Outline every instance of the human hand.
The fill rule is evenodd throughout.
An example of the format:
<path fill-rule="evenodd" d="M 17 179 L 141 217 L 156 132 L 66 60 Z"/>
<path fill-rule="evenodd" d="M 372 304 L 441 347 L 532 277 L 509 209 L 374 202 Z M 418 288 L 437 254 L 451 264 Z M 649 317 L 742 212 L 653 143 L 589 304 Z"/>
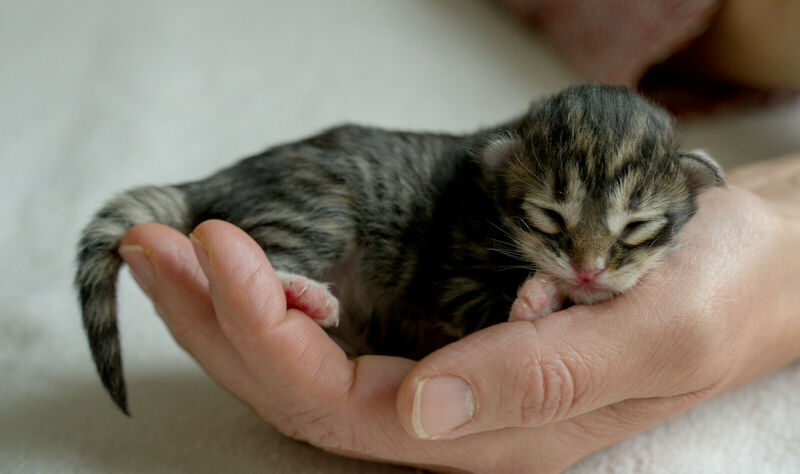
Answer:
<path fill-rule="evenodd" d="M 800 261 L 798 226 L 781 218 L 759 198 L 737 188 L 711 191 L 701 198 L 701 210 L 686 228 L 680 250 L 630 292 L 602 304 L 574 307 L 524 325 L 505 324 L 491 327 L 444 347 L 421 361 L 407 375 L 398 395 L 398 413 L 407 430 L 421 437 L 448 439 L 505 428 L 536 427 L 570 420 L 578 423 L 585 434 L 607 432 L 609 444 L 618 439 L 613 433 L 623 427 L 638 431 L 647 427 L 639 416 L 661 412 L 667 416 L 765 373 L 800 356 L 796 342 L 799 332 L 796 268 Z M 465 395 L 474 407 L 457 414 L 447 412 L 445 406 L 463 406 Z M 605 424 L 593 424 L 605 414 Z"/>
<path fill-rule="evenodd" d="M 121 244 L 141 246 L 150 258 L 138 261 L 125 257 L 177 341 L 192 354 L 210 375 L 284 434 L 339 454 L 443 470 L 557 472 L 588 454 L 634 434 L 713 395 L 762 374 L 797 357 L 799 293 L 786 290 L 799 263 L 796 249 L 800 232 L 780 219 L 760 200 L 735 188 L 704 195 L 701 212 L 687 225 L 683 247 L 663 266 L 630 293 L 594 307 L 577 306 L 538 320 L 506 323 L 488 328 L 437 351 L 421 361 L 367 355 L 350 361 L 315 322 L 297 310 L 287 310 L 282 288 L 261 249 L 246 234 L 223 222 L 205 222 L 193 232 L 204 248 L 194 252 L 189 239 L 173 230 L 152 223 L 133 228 Z M 456 388 L 466 379 L 474 407 L 469 411 L 462 392 L 447 396 L 446 389 Z M 444 431 L 436 441 L 419 439 Z M 141 268 L 150 261 L 152 272 Z M 437 374 L 451 377 L 434 381 Z"/>

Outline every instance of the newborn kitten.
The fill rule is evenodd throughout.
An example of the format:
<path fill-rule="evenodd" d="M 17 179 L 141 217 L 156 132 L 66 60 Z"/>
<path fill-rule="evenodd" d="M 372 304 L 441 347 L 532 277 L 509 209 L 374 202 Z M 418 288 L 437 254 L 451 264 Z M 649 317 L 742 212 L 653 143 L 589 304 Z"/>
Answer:
<path fill-rule="evenodd" d="M 535 319 L 560 308 L 566 299 L 579 304 L 601 301 L 632 287 L 677 245 L 679 231 L 695 211 L 695 196 L 706 187 L 725 184 L 719 166 L 704 154 L 679 151 L 671 117 L 626 88 L 597 85 L 573 87 L 533 104 L 525 115 L 506 124 L 469 135 L 396 132 L 356 126 L 341 126 L 295 143 L 279 146 L 244 160 L 201 181 L 170 186 L 150 186 L 132 190 L 110 201 L 86 228 L 80 243 L 76 281 L 93 358 L 104 384 L 119 407 L 128 413 L 116 319 L 115 282 L 121 260 L 117 252 L 120 239 L 132 225 L 155 221 L 186 232 L 207 219 L 223 219 L 247 231 L 264 249 L 284 286 L 289 307 L 301 309 L 325 327 L 349 352 L 389 354 L 417 358 L 469 333 L 511 319 Z"/>

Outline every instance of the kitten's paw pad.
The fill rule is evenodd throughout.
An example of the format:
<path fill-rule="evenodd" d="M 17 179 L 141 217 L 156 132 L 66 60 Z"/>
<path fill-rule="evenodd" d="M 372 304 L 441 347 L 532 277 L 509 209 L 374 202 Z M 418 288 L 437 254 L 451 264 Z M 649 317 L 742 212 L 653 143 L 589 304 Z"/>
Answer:
<path fill-rule="evenodd" d="M 554 280 L 543 277 L 532 277 L 525 281 L 518 291 L 517 297 L 512 306 L 510 314 L 509 321 L 533 321 L 552 313 L 560 309 L 564 299 L 555 284 Z"/>
<path fill-rule="evenodd" d="M 336 327 L 339 323 L 339 303 L 337 299 L 328 289 L 327 285 L 299 275 L 281 272 L 276 272 L 283 286 L 286 297 L 287 307 L 299 310 L 305 313 L 323 327 Z"/>

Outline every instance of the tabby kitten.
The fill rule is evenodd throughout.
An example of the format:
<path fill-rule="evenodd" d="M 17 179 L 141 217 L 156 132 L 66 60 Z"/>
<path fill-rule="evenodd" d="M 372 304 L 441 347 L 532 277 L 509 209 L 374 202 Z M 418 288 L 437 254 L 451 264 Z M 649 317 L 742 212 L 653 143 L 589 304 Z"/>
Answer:
<path fill-rule="evenodd" d="M 76 282 L 92 354 L 103 383 L 119 407 L 127 413 L 116 313 L 115 284 L 121 260 L 117 252 L 121 238 L 133 225 L 158 221 L 186 233 L 206 219 L 222 219 L 241 227 L 263 247 L 286 290 L 288 306 L 302 309 L 326 328 L 349 352 L 389 354 L 416 358 L 469 333 L 509 319 L 534 319 L 560 308 L 565 299 L 580 304 L 601 301 L 632 287 L 676 246 L 680 230 L 696 210 L 695 196 L 706 187 L 725 184 L 719 166 L 704 154 L 680 152 L 671 117 L 627 88 L 585 84 L 533 103 L 528 113 L 506 124 L 467 135 L 396 132 L 350 125 L 335 128 L 298 142 L 275 147 L 194 183 L 136 188 L 111 200 L 85 229 L 80 244 Z"/>

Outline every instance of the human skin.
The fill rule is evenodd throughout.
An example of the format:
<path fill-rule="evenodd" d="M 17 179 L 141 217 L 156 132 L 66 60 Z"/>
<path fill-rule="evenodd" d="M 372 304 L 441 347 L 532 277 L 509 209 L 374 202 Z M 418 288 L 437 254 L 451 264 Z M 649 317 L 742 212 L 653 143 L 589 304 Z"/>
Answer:
<path fill-rule="evenodd" d="M 675 55 L 669 63 L 669 68 L 692 76 L 708 78 L 767 90 L 800 88 L 800 0 L 717 0 L 717 9 L 704 32 L 678 50 L 670 52 Z M 502 0 L 520 17 L 537 21 L 542 7 L 540 0 Z M 661 1 L 663 8 L 680 8 L 679 2 Z M 607 16 L 599 15 L 595 18 L 599 22 L 609 21 Z M 619 6 L 624 2 L 612 1 L 605 6 Z"/>
<path fill-rule="evenodd" d="M 797 89 L 800 85 L 800 12 L 800 0 L 727 0 L 722 2 L 720 10 L 708 29 L 690 48 L 687 52 L 693 63 L 695 72 L 765 89 L 784 88 Z"/>
<path fill-rule="evenodd" d="M 240 230 L 221 221 L 208 221 L 195 228 L 192 240 L 170 228 L 150 223 L 131 228 L 123 240 L 121 253 L 178 343 L 220 384 L 284 434 L 341 455 L 448 471 L 491 472 L 558 472 L 591 453 L 636 434 L 707 399 L 739 386 L 800 357 L 800 294 L 796 276 L 800 254 L 800 155 L 790 159 L 762 164 L 729 173 L 730 188 L 708 192 L 701 197 L 699 212 L 684 229 L 681 247 L 659 268 L 628 293 L 598 305 L 573 307 L 537 320 L 506 323 L 487 328 L 434 352 L 419 362 L 395 357 L 367 356 L 349 359 L 316 323 L 298 310 L 287 309 L 283 290 L 261 248 Z"/>

